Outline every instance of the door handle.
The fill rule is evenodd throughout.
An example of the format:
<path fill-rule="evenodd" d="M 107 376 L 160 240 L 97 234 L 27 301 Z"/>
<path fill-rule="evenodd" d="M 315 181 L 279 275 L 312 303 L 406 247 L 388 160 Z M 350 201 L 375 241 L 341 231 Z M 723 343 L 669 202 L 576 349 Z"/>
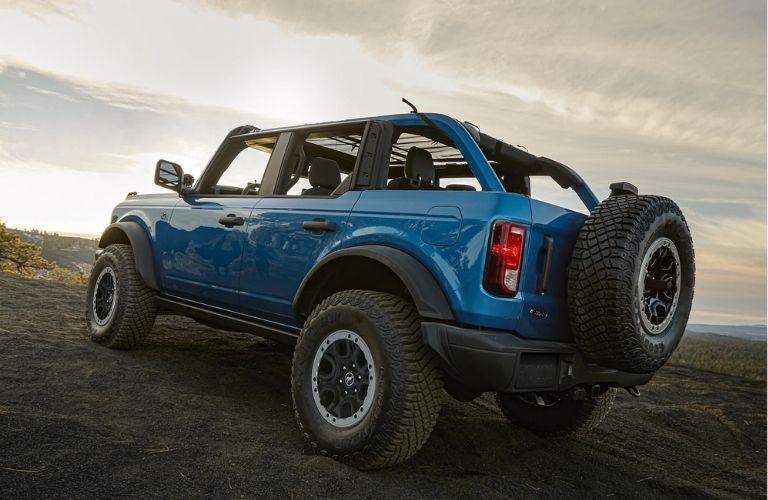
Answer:
<path fill-rule="evenodd" d="M 237 216 L 234 214 L 227 214 L 229 215 L 219 218 L 218 222 L 228 228 L 231 228 L 235 226 L 240 226 L 244 225 L 245 221 L 243 217 Z"/>
<path fill-rule="evenodd" d="M 309 221 L 303 221 L 303 229 L 310 231 L 321 231 L 334 232 L 336 229 L 336 223 L 320 220 L 311 220 Z"/>

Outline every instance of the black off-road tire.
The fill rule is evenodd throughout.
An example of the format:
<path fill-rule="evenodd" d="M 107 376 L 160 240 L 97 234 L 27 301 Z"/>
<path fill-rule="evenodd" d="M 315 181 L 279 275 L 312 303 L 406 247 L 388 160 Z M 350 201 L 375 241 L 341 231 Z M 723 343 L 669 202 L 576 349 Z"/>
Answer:
<path fill-rule="evenodd" d="M 89 280 L 86 301 L 86 319 L 89 336 L 92 341 L 114 349 L 130 349 L 136 346 L 153 327 L 157 311 L 155 291 L 145 285 L 136 269 L 132 247 L 126 244 L 114 244 L 108 246 L 96 261 Z M 109 315 L 99 318 L 94 306 L 94 296 L 100 275 L 108 268 L 113 272 L 116 292 L 114 307 Z"/>
<path fill-rule="evenodd" d="M 442 374 L 431 352 L 422 341 L 420 317 L 412 303 L 390 294 L 364 290 L 348 290 L 329 296 L 315 308 L 306 322 L 295 349 L 292 370 L 292 397 L 298 423 L 310 447 L 319 453 L 361 469 L 372 469 L 394 465 L 408 459 L 418 451 L 432 432 L 442 405 Z M 375 362 L 376 385 L 367 413 L 350 427 L 340 428 L 327 421 L 313 395 L 313 377 L 320 373 L 314 373 L 313 360 L 330 335 L 341 331 L 353 331 L 366 343 Z"/>
<path fill-rule="evenodd" d="M 605 419 L 613 404 L 616 394 L 616 389 L 610 387 L 606 392 L 594 399 L 579 400 L 564 398 L 549 406 L 537 406 L 525 401 L 523 395 L 515 393 L 496 393 L 496 401 L 501 411 L 510 422 L 540 435 L 551 438 L 558 438 L 584 435 L 594 429 Z"/>
<path fill-rule="evenodd" d="M 686 326 L 693 298 L 695 271 L 693 244 L 685 218 L 677 205 L 669 198 L 647 195 L 617 195 L 604 200 L 587 219 L 582 227 L 575 244 L 569 268 L 568 283 L 568 307 L 573 336 L 582 353 L 591 361 L 601 365 L 632 373 L 649 373 L 658 370 L 670 357 L 680 341 Z M 679 257 L 680 284 L 674 288 L 679 291 L 675 305 L 667 308 L 669 319 L 668 323 L 650 324 L 641 299 L 640 281 L 644 258 L 651 253 L 655 244 L 672 241 Z"/>

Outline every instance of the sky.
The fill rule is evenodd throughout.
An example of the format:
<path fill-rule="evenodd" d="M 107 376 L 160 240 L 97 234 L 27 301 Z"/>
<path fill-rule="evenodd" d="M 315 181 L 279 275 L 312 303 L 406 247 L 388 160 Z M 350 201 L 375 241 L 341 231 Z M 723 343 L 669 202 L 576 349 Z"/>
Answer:
<path fill-rule="evenodd" d="M 691 322 L 741 324 L 766 322 L 766 3 L 761 0 L 573 1 L 486 0 L 294 1 L 197 0 L 175 1 L 0 0 L 0 219 L 9 226 L 98 235 L 107 224 L 110 211 L 129 191 L 154 192 L 153 163 L 161 157 L 178 162 L 197 177 L 226 132 L 238 125 L 275 126 L 406 112 L 399 98 L 407 97 L 423 111 L 440 112 L 477 124 L 484 131 L 576 168 L 601 198 L 607 196 L 609 183 L 627 180 L 644 192 L 671 197 L 682 207 L 692 231 L 696 251 L 697 285 Z M 577 196 L 553 186 L 534 184 L 534 196 L 578 209 Z"/>

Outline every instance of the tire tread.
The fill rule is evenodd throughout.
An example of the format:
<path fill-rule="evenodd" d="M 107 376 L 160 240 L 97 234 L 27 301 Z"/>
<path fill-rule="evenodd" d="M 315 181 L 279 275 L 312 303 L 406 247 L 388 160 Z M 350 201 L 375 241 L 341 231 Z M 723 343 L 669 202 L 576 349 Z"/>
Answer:
<path fill-rule="evenodd" d="M 633 373 L 648 373 L 658 370 L 672 355 L 672 349 L 660 355 L 649 355 L 643 344 L 643 336 L 638 333 L 641 328 L 633 313 L 635 288 L 633 282 L 645 235 L 656 219 L 666 214 L 674 214 L 682 220 L 691 254 L 692 245 L 687 224 L 679 207 L 669 198 L 653 195 L 621 195 L 609 197 L 595 208 L 583 225 L 575 243 L 568 271 L 568 307 L 574 339 L 582 352 L 592 361 L 605 366 Z"/>
<path fill-rule="evenodd" d="M 385 344 L 391 367 L 392 391 L 391 401 L 385 403 L 389 417 L 386 425 L 376 431 L 361 449 L 349 454 L 335 454 L 319 445 L 305 426 L 297 409 L 295 413 L 301 430 L 310 447 L 322 454 L 363 469 L 372 469 L 391 466 L 409 459 L 423 446 L 435 426 L 442 403 L 442 374 L 432 353 L 422 340 L 421 319 L 412 303 L 396 296 L 387 293 L 365 290 L 346 290 L 327 297 L 312 311 L 304 326 L 305 332 L 321 314 L 331 308 L 339 306 L 349 306 L 357 308 L 365 312 L 378 329 Z M 292 378 L 296 376 L 296 361 L 293 362 Z M 295 393 L 293 408 L 297 408 Z"/>
<path fill-rule="evenodd" d="M 145 285 L 136 268 L 133 250 L 131 246 L 126 244 L 111 244 L 103 252 L 110 254 L 118 263 L 118 280 L 126 280 L 127 286 L 123 289 L 119 289 L 118 302 L 116 306 L 115 316 L 108 332 L 103 335 L 96 335 L 89 317 L 90 304 L 86 304 L 86 311 L 91 339 L 110 348 L 127 350 L 136 347 L 152 328 L 157 315 L 156 292 Z"/>

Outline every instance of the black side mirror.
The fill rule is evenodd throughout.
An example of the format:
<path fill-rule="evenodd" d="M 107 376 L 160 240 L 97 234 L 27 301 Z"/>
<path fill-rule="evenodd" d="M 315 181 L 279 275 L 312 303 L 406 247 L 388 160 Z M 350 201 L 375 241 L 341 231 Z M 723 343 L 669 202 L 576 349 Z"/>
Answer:
<path fill-rule="evenodd" d="M 183 186 L 182 183 L 184 176 L 183 170 L 181 166 L 175 163 L 161 159 L 156 164 L 155 178 L 154 180 L 155 184 L 173 191 L 180 192 Z"/>

